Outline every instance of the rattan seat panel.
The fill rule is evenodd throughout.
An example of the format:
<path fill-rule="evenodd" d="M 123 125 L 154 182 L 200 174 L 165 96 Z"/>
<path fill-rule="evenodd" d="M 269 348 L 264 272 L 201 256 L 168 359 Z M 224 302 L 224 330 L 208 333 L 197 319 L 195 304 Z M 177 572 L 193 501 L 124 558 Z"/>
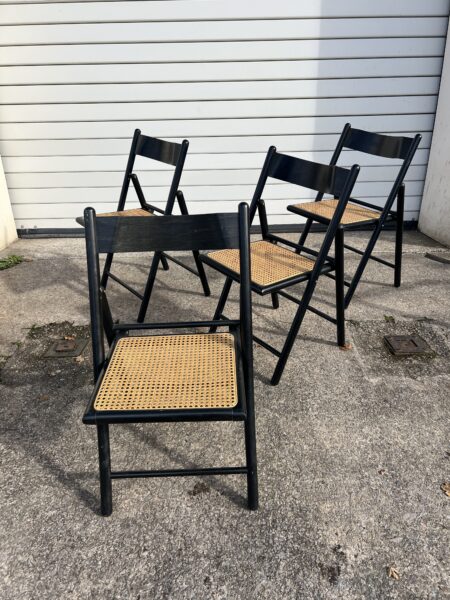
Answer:
<path fill-rule="evenodd" d="M 266 241 L 262 240 L 250 244 L 251 266 L 251 279 L 254 284 L 261 286 L 265 286 L 281 282 L 290 278 L 310 272 L 314 266 L 314 261 L 299 255 L 294 252 Z M 240 268 L 239 263 L 239 250 L 233 250 L 229 249 L 212 252 L 208 254 L 210 258 L 228 268 L 234 272 L 239 273 Z"/>
<path fill-rule="evenodd" d="M 94 409 L 98 411 L 165 410 L 186 409 L 230 408 L 237 405 L 238 400 L 234 337 L 228 333 L 215 333 L 213 334 L 167 335 L 126 337 L 119 340 L 116 345 L 94 403 Z"/>
<path fill-rule="evenodd" d="M 341 219 L 341 225 L 352 224 L 380 218 L 381 213 L 355 204 L 348 204 Z M 315 202 L 303 203 L 294 205 L 294 207 L 325 218 L 331 220 L 334 214 L 336 208 L 339 201 L 335 199 L 328 199 Z"/>
<path fill-rule="evenodd" d="M 136 208 L 134 209 L 128 209 L 120 211 L 116 211 L 107 213 L 103 213 L 97 214 L 97 217 L 114 217 L 118 216 L 127 217 L 142 216 L 149 217 L 154 216 L 154 214 L 144 209 L 140 208 Z"/>

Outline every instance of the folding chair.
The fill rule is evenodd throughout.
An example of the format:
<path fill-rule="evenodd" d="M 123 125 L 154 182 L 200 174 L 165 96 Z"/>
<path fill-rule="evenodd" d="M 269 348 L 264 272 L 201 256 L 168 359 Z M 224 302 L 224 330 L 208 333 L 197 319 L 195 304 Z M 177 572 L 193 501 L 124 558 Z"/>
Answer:
<path fill-rule="evenodd" d="M 361 256 L 358 266 L 351 280 L 343 282 L 348 288 L 345 298 L 345 309 L 349 305 L 369 260 L 373 260 L 394 269 L 394 287 L 400 287 L 402 254 L 405 191 L 404 179 L 421 139 L 421 135 L 417 134 L 414 138 L 383 135 L 353 128 L 347 123 L 343 130 L 329 165 L 336 165 L 344 147 L 353 150 L 389 159 L 402 159 L 402 163 L 383 208 L 370 203 L 352 198 L 342 215 L 341 224 L 344 231 L 367 226 L 374 228 L 364 251 L 344 243 L 345 248 Z M 306 224 L 298 242 L 300 246 L 305 243 L 313 221 L 328 225 L 334 214 L 337 204 L 337 199 L 323 199 L 323 193 L 319 191 L 314 202 L 291 205 L 287 207 L 289 211 L 307 217 Z M 390 222 L 394 222 L 396 227 L 395 250 L 395 259 L 393 263 L 372 255 L 375 245 L 384 226 Z M 396 211 L 392 208 L 397 197 Z"/>
<path fill-rule="evenodd" d="M 182 214 L 188 214 L 186 203 L 182 192 L 178 188 L 189 144 L 187 140 L 179 144 L 143 135 L 137 128 L 134 133 L 119 200 L 117 211 L 103 214 L 100 216 L 109 217 L 139 217 L 146 218 L 154 216 L 158 213 L 164 215 L 171 215 L 177 199 Z M 110 252 L 106 258 L 101 281 L 102 287 L 106 288 L 109 277 L 117 282 L 141 300 L 141 304 L 137 320 L 143 323 L 147 311 L 160 261 L 164 270 L 168 270 L 167 258 L 200 278 L 205 296 L 210 296 L 210 291 L 203 265 L 199 259 L 199 251 L 192 251 L 197 271 L 176 258 L 157 250 L 154 255 L 150 269 L 144 293 L 140 293 L 111 272 L 111 268 L 114 254 Z M 133 172 L 135 160 L 137 155 L 145 157 L 174 166 L 175 169 L 169 191 L 165 209 L 163 210 L 151 204 L 147 203 L 137 174 Z M 124 209 L 131 180 L 140 204 L 140 208 L 134 209 Z M 76 221 L 83 225 L 83 221 L 81 218 Z"/>
<path fill-rule="evenodd" d="M 262 236 L 262 240 L 251 243 L 251 287 L 254 292 L 262 296 L 271 293 L 274 308 L 278 308 L 279 296 L 284 297 L 299 305 L 281 352 L 258 337 L 252 336 L 255 341 L 279 358 L 271 381 L 272 385 L 278 384 L 307 309 L 336 324 L 338 345 L 345 346 L 343 267 L 342 233 L 338 223 L 343 213 L 359 171 L 359 167 L 355 165 L 350 170 L 339 167 L 323 165 L 278 153 L 275 147 L 270 147 L 250 206 L 250 218 L 252 222 L 257 209 L 259 213 Z M 261 197 L 268 177 L 333 195 L 340 198 L 335 215 L 331 220 L 319 252 L 306 248 L 269 232 L 265 206 Z M 201 260 L 227 276 L 213 320 L 226 319 L 223 312 L 233 280 L 240 281 L 239 253 L 234 250 L 224 250 L 201 255 Z M 336 319 L 309 305 L 320 275 L 335 272 L 336 288 Z M 301 282 L 307 283 L 301 300 L 283 290 Z M 328 257 L 328 252 L 334 239 L 336 239 L 336 259 Z M 301 251 L 300 255 L 294 251 Z"/>
<path fill-rule="evenodd" d="M 253 373 L 248 204 L 240 204 L 238 214 L 216 214 L 193 216 L 166 216 L 146 221 L 138 217 L 96 217 L 94 209 L 88 207 L 84 213 L 85 224 L 95 387 L 82 422 L 97 425 L 100 470 L 101 514 L 110 515 L 112 511 L 112 479 L 151 477 L 243 474 L 247 476 L 248 508 L 257 509 L 258 496 L 253 384 Z M 240 293 L 240 318 L 226 323 L 222 321 L 202 321 L 114 325 L 104 289 L 100 283 L 99 253 L 136 252 L 149 251 L 218 249 L 237 248 L 240 253 L 241 288 Z M 141 471 L 110 471 L 109 424 L 147 422 L 229 421 L 243 421 L 246 453 L 245 466 L 238 466 Z M 199 333 L 140 335 L 145 331 L 190 328 L 208 328 L 212 326 L 226 327 L 228 331 L 220 333 Z M 105 355 L 104 333 L 111 346 Z"/>

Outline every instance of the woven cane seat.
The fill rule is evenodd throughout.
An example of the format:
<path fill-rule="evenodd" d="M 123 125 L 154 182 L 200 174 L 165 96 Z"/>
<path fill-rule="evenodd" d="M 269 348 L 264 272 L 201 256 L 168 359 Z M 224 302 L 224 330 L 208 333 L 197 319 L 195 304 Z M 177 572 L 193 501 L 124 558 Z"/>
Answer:
<path fill-rule="evenodd" d="M 133 209 L 129 209 L 118 211 L 97 214 L 97 217 L 114 217 L 118 216 L 127 217 L 142 216 L 147 217 L 154 216 L 154 214 L 144 209 L 140 208 Z"/>
<path fill-rule="evenodd" d="M 348 204 L 341 219 L 341 224 L 345 225 L 379 219 L 381 213 L 364 207 L 359 205 L 352 204 Z M 333 199 L 328 199 L 315 202 L 303 203 L 292 206 L 312 215 L 316 215 L 331 220 L 338 204 L 339 200 Z"/>
<path fill-rule="evenodd" d="M 314 261 L 285 248 L 276 245 L 266 241 L 262 240 L 250 244 L 251 266 L 251 279 L 253 283 L 262 287 L 277 283 L 310 272 L 314 266 Z M 208 256 L 212 259 L 236 273 L 240 272 L 239 257 L 239 250 L 226 249 L 209 253 Z"/>
<path fill-rule="evenodd" d="M 230 408 L 237 405 L 238 400 L 234 337 L 229 333 L 165 335 L 126 337 L 120 339 L 117 343 L 94 402 L 94 409 L 100 411 L 156 410 Z"/>

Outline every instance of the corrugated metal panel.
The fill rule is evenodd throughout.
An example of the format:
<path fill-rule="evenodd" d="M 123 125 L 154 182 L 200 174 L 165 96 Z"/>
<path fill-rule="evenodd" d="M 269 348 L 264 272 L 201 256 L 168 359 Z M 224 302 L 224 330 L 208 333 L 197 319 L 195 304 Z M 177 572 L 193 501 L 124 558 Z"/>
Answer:
<path fill-rule="evenodd" d="M 188 138 L 191 142 L 182 185 L 192 211 L 234 210 L 239 200 L 250 200 L 267 146 L 327 163 L 344 122 L 385 133 L 424 134 L 423 142 L 408 176 L 406 218 L 417 218 L 427 162 L 443 56 L 450 0 L 377 0 L 289 0 L 252 2 L 207 0 L 65 2 L 0 1 L 0 147 L 18 227 L 57 228 L 74 227 L 74 219 L 88 203 L 103 211 L 115 208 L 131 136 L 135 127 L 150 135 L 176 140 Z M 391 163 L 346 152 L 341 164 L 359 163 L 363 166 L 357 190 L 360 197 L 381 203 L 395 171 Z M 280 182 L 268 185 L 265 196 L 272 224 L 299 223 L 299 218 L 285 212 L 285 205 L 293 199 L 306 200 L 312 196 Z M 161 165 L 151 166 L 141 159 L 137 162 L 149 197 L 154 203 L 163 203 L 169 174 Z"/>

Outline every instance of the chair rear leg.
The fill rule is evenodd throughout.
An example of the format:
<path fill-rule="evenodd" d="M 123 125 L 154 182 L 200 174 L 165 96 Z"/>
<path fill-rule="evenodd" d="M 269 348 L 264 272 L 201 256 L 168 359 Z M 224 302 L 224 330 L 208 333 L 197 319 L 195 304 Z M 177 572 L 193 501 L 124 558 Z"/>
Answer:
<path fill-rule="evenodd" d="M 249 510 L 256 510 L 259 504 L 258 495 L 257 459 L 256 454 L 256 436 L 254 415 L 252 412 L 252 415 L 247 417 L 244 425 L 245 427 L 245 441 L 247 473 L 248 505 Z"/>
<path fill-rule="evenodd" d="M 227 277 L 219 299 L 213 318 L 213 320 L 219 320 L 226 303 L 231 287 L 233 280 L 229 277 Z M 210 333 L 214 333 L 218 328 L 213 326 L 209 330 Z"/>
<path fill-rule="evenodd" d="M 100 484 L 101 504 L 101 514 L 104 516 L 110 516 L 112 512 L 112 482 L 111 477 L 110 454 L 109 431 L 109 426 L 105 423 L 97 426 L 99 458 Z"/>
<path fill-rule="evenodd" d="M 159 263 L 161 259 L 161 252 L 155 252 L 152 262 L 144 293 L 139 312 L 137 319 L 138 323 L 142 323 L 145 319 L 153 288 L 156 277 Z"/>
<path fill-rule="evenodd" d="M 402 184 L 399 189 L 397 200 L 396 228 L 395 251 L 394 283 L 394 287 L 400 287 L 401 283 L 402 257 L 403 235 L 404 211 L 404 185 Z"/>
<path fill-rule="evenodd" d="M 337 344 L 341 347 L 345 347 L 346 342 L 345 337 L 345 297 L 344 274 L 344 231 L 342 227 L 337 227 L 335 239 L 335 280 L 336 302 L 337 341 Z"/>
<path fill-rule="evenodd" d="M 277 293 L 275 292 L 271 294 L 272 301 L 272 305 L 274 309 L 278 309 L 279 307 L 279 297 Z"/>
<path fill-rule="evenodd" d="M 308 218 L 304 226 L 304 228 L 299 238 L 298 245 L 302 246 L 303 245 L 305 244 L 306 239 L 308 235 L 313 222 L 312 219 Z M 294 251 L 298 254 L 300 253 L 300 252 L 299 248 Z"/>
<path fill-rule="evenodd" d="M 209 297 L 211 293 L 208 282 L 203 263 L 202 262 L 199 257 L 199 251 L 193 251 L 193 255 L 197 269 L 198 273 L 202 286 L 205 297 Z"/>
<path fill-rule="evenodd" d="M 161 264 L 164 270 L 167 271 L 169 270 L 169 265 L 167 260 L 165 256 L 162 253 L 161 258 Z"/>
<path fill-rule="evenodd" d="M 106 288 L 113 259 L 114 254 L 112 253 L 108 253 L 106 257 L 102 275 L 101 280 L 101 287 Z"/>

